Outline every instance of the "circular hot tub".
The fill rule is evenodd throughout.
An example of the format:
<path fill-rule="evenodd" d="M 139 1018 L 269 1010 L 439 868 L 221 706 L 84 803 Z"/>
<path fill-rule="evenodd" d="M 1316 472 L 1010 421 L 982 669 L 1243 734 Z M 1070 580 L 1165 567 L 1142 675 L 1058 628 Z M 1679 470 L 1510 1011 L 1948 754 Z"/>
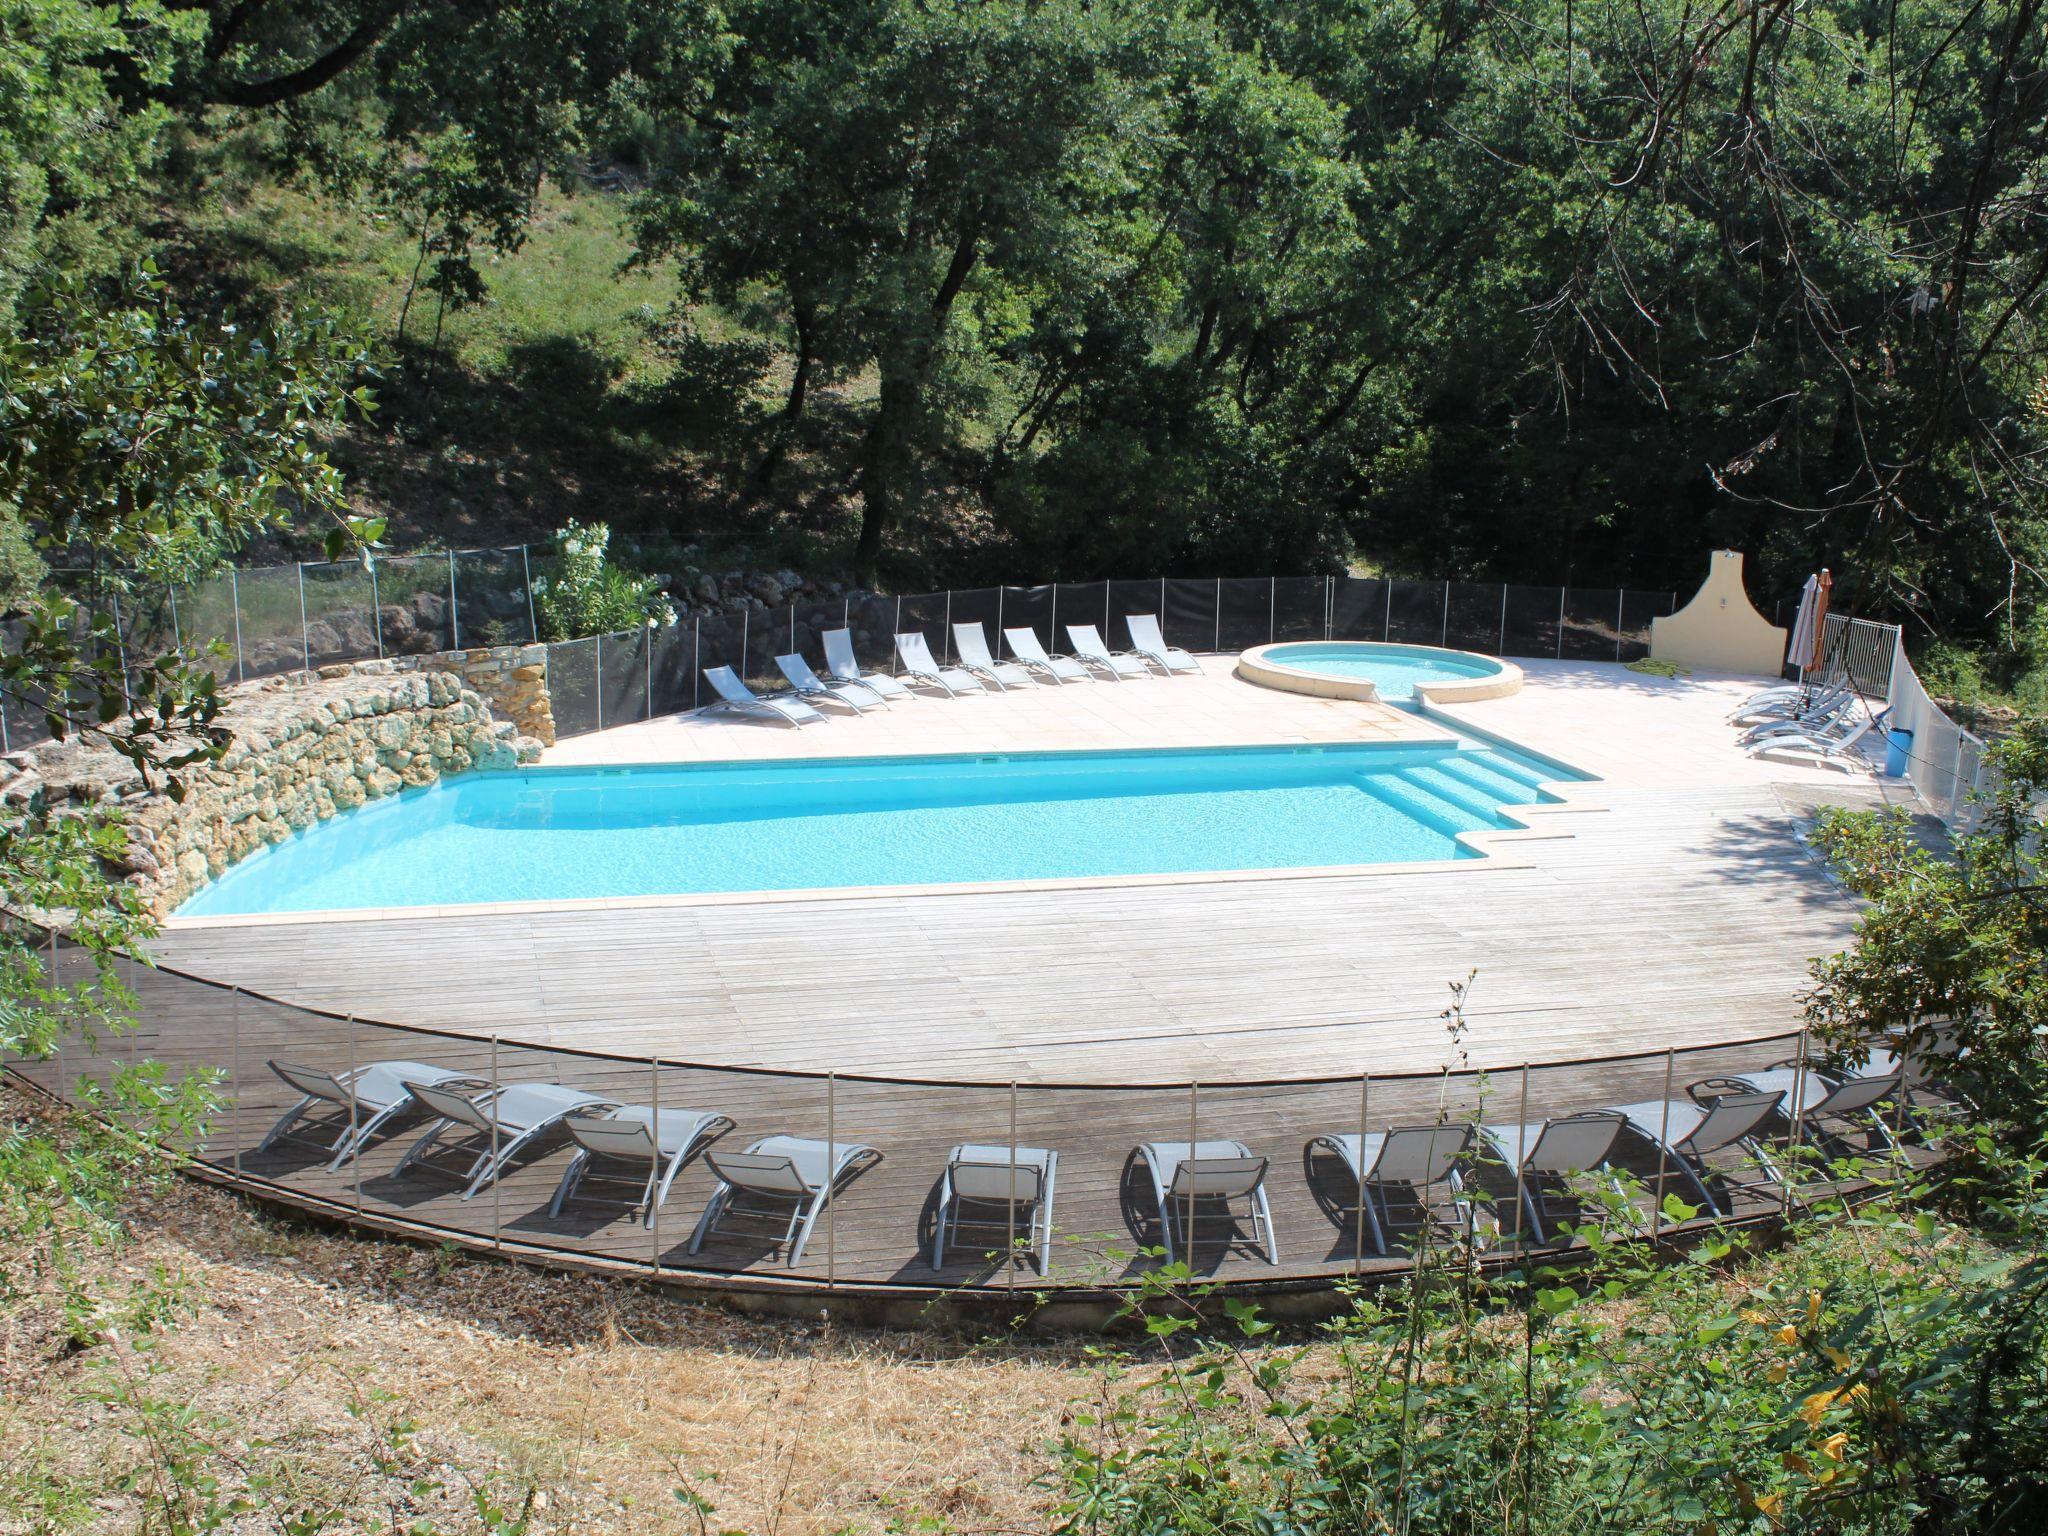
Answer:
<path fill-rule="evenodd" d="M 1268 644 L 1241 653 L 1237 666 L 1237 674 L 1249 681 L 1277 689 L 1325 697 L 1367 700 L 1402 706 L 1416 702 L 1457 703 L 1501 697 L 1520 691 L 1524 674 L 1512 663 L 1470 652 L 1445 648 L 1377 642 L 1305 641 Z"/>

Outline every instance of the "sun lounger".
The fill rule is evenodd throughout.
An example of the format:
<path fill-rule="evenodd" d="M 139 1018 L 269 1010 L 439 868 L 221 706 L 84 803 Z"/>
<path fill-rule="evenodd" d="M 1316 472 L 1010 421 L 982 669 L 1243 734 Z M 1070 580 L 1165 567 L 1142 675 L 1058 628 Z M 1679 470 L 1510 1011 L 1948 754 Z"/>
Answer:
<path fill-rule="evenodd" d="M 1149 614 L 1126 615 L 1127 628 L 1131 637 L 1134 654 L 1158 666 L 1166 673 L 1191 672 L 1199 673 L 1203 670 L 1198 660 L 1185 649 L 1167 646 L 1157 616 Z"/>
<path fill-rule="evenodd" d="M 638 1200 L 627 1202 L 650 1227 L 656 1210 L 665 1202 L 673 1180 L 694 1153 L 733 1128 L 735 1122 L 721 1113 L 664 1107 L 659 1114 L 646 1105 L 621 1106 L 606 1113 L 574 1113 L 565 1118 L 564 1128 L 577 1149 L 556 1190 L 548 1210 L 551 1217 L 559 1216 L 564 1203 L 589 1181 L 623 1184 L 638 1189 Z"/>
<path fill-rule="evenodd" d="M 956 1241 L 962 1227 L 1022 1237 L 1040 1275 L 1048 1271 L 1058 1153 L 1052 1150 L 1003 1144 L 961 1144 L 950 1150 L 940 1187 L 930 1263 L 934 1271 L 943 1267 L 948 1238 Z"/>
<path fill-rule="evenodd" d="M 904 674 L 914 681 L 941 688 L 950 696 L 969 688 L 987 691 L 985 682 L 960 668 L 941 666 L 933 656 L 922 632 L 909 632 L 896 635 L 896 646 Z"/>
<path fill-rule="evenodd" d="M 1518 1177 L 1531 1236 L 1536 1243 L 1548 1241 L 1543 1227 L 1547 1206 L 1543 1184 L 1564 1185 L 1570 1176 L 1609 1169 L 1612 1150 L 1627 1123 L 1619 1113 L 1603 1110 L 1574 1113 L 1531 1124 L 1480 1125 L 1478 1133 Z M 1610 1173 L 1610 1182 L 1620 1194 L 1621 1184 Z"/>
<path fill-rule="evenodd" d="M 1021 686 L 1031 681 L 1031 674 L 1022 665 L 997 661 L 991 654 L 983 626 L 979 623 L 956 623 L 953 627 L 956 653 L 961 667 L 978 678 L 993 682 L 999 687 Z"/>
<path fill-rule="evenodd" d="M 408 1060 L 382 1060 L 337 1073 L 272 1059 L 268 1064 L 273 1073 L 303 1096 L 279 1118 L 255 1148 L 260 1153 L 289 1138 L 316 1147 L 329 1158 L 328 1167 L 339 1168 L 391 1124 L 420 1112 L 420 1105 L 405 1086 L 408 1080 L 443 1086 L 484 1086 L 482 1080 L 458 1072 Z M 325 1128 L 334 1139 L 324 1142 L 292 1131 L 302 1118 L 323 1103 L 340 1112 Z"/>
<path fill-rule="evenodd" d="M 1848 685 L 1814 686 L 1788 685 L 1781 689 L 1768 690 L 1752 697 L 1726 717 L 1730 724 L 1757 725 L 1794 717 L 1832 712 L 1857 696 Z"/>
<path fill-rule="evenodd" d="M 1897 1101 L 1904 1087 L 1901 1065 L 1893 1058 L 1886 1069 L 1854 1076 L 1825 1074 L 1810 1063 L 1803 1071 L 1796 1063 L 1782 1063 L 1770 1069 L 1705 1080 L 1688 1089 L 1695 1097 L 1731 1091 L 1780 1094 L 1778 1117 L 1789 1124 L 1796 1121 L 1811 1129 L 1815 1136 L 1841 1150 L 1851 1151 L 1838 1127 L 1855 1126 L 1872 1130 L 1888 1149 L 1899 1150 L 1899 1143 L 1886 1118 L 1886 1107 Z"/>
<path fill-rule="evenodd" d="M 1739 743 L 1746 746 L 1770 736 L 1807 731 L 1844 729 L 1857 718 L 1861 700 L 1853 694 L 1844 694 L 1809 707 L 1783 711 L 1757 719 L 1741 732 Z"/>
<path fill-rule="evenodd" d="M 881 672 L 863 672 L 858 663 L 850 630 L 841 628 L 824 632 L 821 638 L 825 653 L 828 675 L 837 682 L 860 685 L 869 688 L 885 699 L 914 697 L 910 689 L 893 677 Z"/>
<path fill-rule="evenodd" d="M 1886 711 L 1861 716 L 1837 729 L 1821 728 L 1766 736 L 1746 746 L 1751 757 L 1789 757 L 1809 759 L 1814 766 L 1831 766 L 1851 773 L 1870 766 L 1858 748 L 1861 740 L 1880 724 Z"/>
<path fill-rule="evenodd" d="M 795 697 L 765 697 L 755 694 L 728 665 L 704 669 L 703 675 L 720 697 L 720 702 L 710 707 L 744 713 L 771 715 L 799 726 L 826 718 L 809 704 Z"/>
<path fill-rule="evenodd" d="M 1103 671 L 1118 680 L 1149 675 L 1145 663 L 1128 653 L 1109 651 L 1094 625 L 1068 625 L 1067 631 L 1074 656 L 1080 661 Z"/>
<path fill-rule="evenodd" d="M 1394 1224 L 1385 1193 L 1390 1186 L 1408 1189 L 1423 1213 L 1423 1224 L 1429 1222 L 1431 1188 L 1441 1183 L 1458 1195 L 1463 1189 L 1458 1163 L 1469 1151 L 1473 1136 L 1471 1125 L 1449 1123 L 1393 1128 L 1384 1133 L 1319 1135 L 1308 1146 L 1329 1151 L 1341 1160 L 1358 1190 L 1357 1208 L 1376 1254 L 1388 1253 L 1387 1234 Z M 1458 1199 L 1455 1203 L 1461 1229 L 1471 1232 L 1472 1203 Z"/>
<path fill-rule="evenodd" d="M 1710 1213 L 1730 1216 L 1733 1208 L 1716 1198 L 1710 1185 L 1715 1181 L 1732 1183 L 1705 1162 L 1708 1154 L 1737 1144 L 1749 1152 L 1773 1181 L 1779 1174 L 1758 1139 L 1761 1128 L 1777 1114 L 1785 1096 L 1778 1091 L 1730 1091 L 1698 1101 L 1687 1099 L 1662 1100 L 1609 1107 L 1627 1121 L 1629 1130 L 1659 1151 L 1666 1163 L 1677 1168 L 1696 1191 Z"/>
<path fill-rule="evenodd" d="M 706 1152 L 705 1161 L 720 1180 L 690 1240 L 689 1251 L 695 1253 L 723 1222 L 735 1216 L 785 1222 L 777 1241 L 786 1248 L 786 1265 L 797 1265 L 813 1228 L 832 1191 L 880 1159 L 880 1152 L 864 1145 L 778 1135 L 759 1140 L 741 1153 Z"/>
<path fill-rule="evenodd" d="M 819 677 L 803 657 L 792 653 L 775 657 L 777 666 L 795 694 L 806 701 L 834 701 L 845 705 L 858 713 L 863 711 L 862 694 L 871 705 L 884 702 L 881 693 L 864 682 L 829 682 Z"/>
<path fill-rule="evenodd" d="M 517 1083 L 487 1088 L 473 1094 L 410 1079 L 405 1085 L 425 1110 L 440 1116 L 392 1170 L 396 1178 L 420 1162 L 445 1134 L 458 1129 L 468 1134 L 447 1149 L 473 1159 L 465 1171 L 455 1177 L 463 1186 L 462 1199 L 468 1200 L 498 1177 L 514 1158 L 537 1141 L 561 1129 L 568 1116 L 582 1110 L 616 1108 L 616 1100 L 551 1083 Z"/>
<path fill-rule="evenodd" d="M 1205 1217 L 1223 1223 L 1227 1241 L 1241 1218 L 1250 1222 L 1252 1246 L 1262 1251 L 1269 1264 L 1279 1264 L 1277 1245 L 1265 1185 L 1269 1159 L 1254 1154 L 1243 1142 L 1218 1140 L 1197 1142 L 1147 1142 L 1137 1150 L 1148 1173 L 1161 1221 L 1163 1244 L 1168 1262 L 1174 1262 L 1177 1230 L 1183 1251 L 1193 1256 L 1195 1225 Z"/>
<path fill-rule="evenodd" d="M 1071 657 L 1047 652 L 1034 630 L 1027 628 L 1009 628 L 1004 630 L 1005 640 L 1018 663 L 1034 672 L 1050 677 L 1057 684 L 1091 679 L 1093 675 L 1087 666 Z"/>

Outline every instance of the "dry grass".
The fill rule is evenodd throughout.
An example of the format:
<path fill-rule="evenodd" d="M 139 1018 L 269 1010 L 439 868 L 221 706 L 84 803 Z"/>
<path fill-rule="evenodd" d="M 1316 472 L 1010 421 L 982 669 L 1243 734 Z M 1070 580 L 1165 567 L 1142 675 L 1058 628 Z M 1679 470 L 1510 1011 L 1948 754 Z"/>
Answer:
<path fill-rule="evenodd" d="M 0 1530 L 147 1530 L 152 1487 L 123 1488 L 143 1455 L 144 1418 L 130 1402 L 94 1400 L 126 1378 L 139 1393 L 195 1410 L 190 1430 L 213 1445 L 202 1465 L 230 1491 L 252 1489 L 262 1505 L 227 1528 L 277 1531 L 280 1508 L 321 1502 L 355 1511 L 326 1530 L 479 1530 L 475 1489 L 517 1512 L 530 1501 L 531 1531 L 745 1530 L 778 1536 L 878 1529 L 931 1516 L 960 1531 L 1043 1530 L 1049 1495 L 1033 1484 L 1070 1402 L 1097 1389 L 1080 1342 L 984 1342 L 745 1319 L 636 1288 L 286 1224 L 220 1192 L 177 1181 L 135 1212 L 132 1242 L 84 1254 L 82 1280 L 108 1302 L 101 1337 L 82 1350 L 69 1340 L 54 1286 L 16 1300 L 0 1349 Z M 190 1306 L 175 1326 L 148 1336 L 139 1354 L 113 1300 L 154 1272 L 180 1277 Z M 704 1523 L 676 1491 L 687 1487 L 716 1506 Z"/>

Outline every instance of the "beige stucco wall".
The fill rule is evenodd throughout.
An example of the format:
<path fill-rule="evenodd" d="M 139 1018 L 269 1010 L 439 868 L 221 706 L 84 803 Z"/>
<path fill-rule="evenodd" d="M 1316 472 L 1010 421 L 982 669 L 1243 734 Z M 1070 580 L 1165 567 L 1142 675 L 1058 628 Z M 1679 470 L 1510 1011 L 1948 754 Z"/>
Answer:
<path fill-rule="evenodd" d="M 1743 581 L 1744 555 L 1738 551 L 1714 551 L 1706 580 L 1687 606 L 1670 616 L 1652 619 L 1651 657 L 1694 668 L 1773 677 L 1781 673 L 1789 637 L 1786 629 L 1771 624 L 1751 605 Z"/>

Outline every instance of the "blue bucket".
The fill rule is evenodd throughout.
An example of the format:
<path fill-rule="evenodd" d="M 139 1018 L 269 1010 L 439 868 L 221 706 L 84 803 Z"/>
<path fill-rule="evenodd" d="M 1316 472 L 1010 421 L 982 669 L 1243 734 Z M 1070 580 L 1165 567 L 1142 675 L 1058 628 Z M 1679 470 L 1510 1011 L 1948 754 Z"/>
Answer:
<path fill-rule="evenodd" d="M 1913 731 L 1901 729 L 1892 729 L 1887 732 L 1888 747 L 1884 771 L 1888 777 L 1901 778 L 1906 777 L 1913 740 Z"/>

